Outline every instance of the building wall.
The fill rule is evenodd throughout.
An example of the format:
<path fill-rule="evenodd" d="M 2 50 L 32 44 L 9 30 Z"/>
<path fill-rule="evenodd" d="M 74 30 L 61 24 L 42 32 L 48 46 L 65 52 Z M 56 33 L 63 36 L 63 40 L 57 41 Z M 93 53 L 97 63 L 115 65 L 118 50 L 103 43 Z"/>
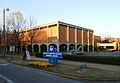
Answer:
<path fill-rule="evenodd" d="M 58 34 L 57 29 L 58 31 L 57 24 L 54 25 L 48 26 L 48 38 L 47 36 L 48 40 L 48 43 L 52 43 L 56 42 Z"/>
<path fill-rule="evenodd" d="M 24 32 L 23 32 L 19 35 L 21 35 L 20 38 L 21 42 L 22 40 L 22 45 L 25 45 L 26 43 L 27 38 L 26 40 L 26 38 L 27 34 L 25 30 Z"/>
<path fill-rule="evenodd" d="M 63 43 L 67 43 L 68 42 L 67 39 L 67 26 L 60 24 L 59 27 L 59 35 L 60 33 L 59 37 L 59 41 Z"/>
<path fill-rule="evenodd" d="M 82 32 L 79 28 L 77 31 L 77 42 L 80 44 L 82 44 Z"/>
<path fill-rule="evenodd" d="M 37 29 L 33 30 L 33 38 L 34 36 L 33 41 L 35 43 L 39 43 L 40 41 L 40 37 L 39 39 L 40 33 L 40 31 L 38 27 Z"/>
<path fill-rule="evenodd" d="M 73 27 L 69 27 L 69 32 L 70 30 L 69 35 L 69 39 L 70 37 L 69 42 L 71 43 L 75 43 L 75 28 Z"/>
<path fill-rule="evenodd" d="M 31 30 L 27 30 L 26 36 L 26 40 L 27 44 L 31 44 L 31 34 L 32 34 Z"/>
<path fill-rule="evenodd" d="M 92 36 L 93 38 L 93 35 L 91 31 L 89 34 L 89 44 L 92 45 L 93 41 L 91 40 L 93 40 Z"/>
<path fill-rule="evenodd" d="M 47 26 L 43 27 L 40 27 L 40 44 L 45 43 L 47 43 L 47 30 L 48 32 Z"/>
<path fill-rule="evenodd" d="M 94 43 L 96 46 L 98 42 L 99 44 L 101 41 L 101 37 L 99 36 L 94 36 Z"/>
<path fill-rule="evenodd" d="M 38 28 L 34 28 L 33 31 L 34 34 L 33 45 L 36 44 L 40 46 L 43 44 L 47 46 L 47 48 L 48 50 L 48 46 L 51 44 L 55 44 L 57 47 L 58 50 L 60 48 L 58 47 L 62 44 L 68 45 L 67 46 L 67 51 L 68 49 L 70 44 L 72 44 L 76 46 L 75 49 L 77 46 L 78 45 L 83 45 L 81 46 L 88 45 L 89 48 L 89 45 L 93 45 L 94 46 L 93 42 L 94 44 L 94 41 L 93 30 L 88 29 L 73 25 L 67 23 L 59 22 L 60 21 L 51 23 L 38 26 L 36 27 Z M 26 32 L 24 35 L 25 36 L 22 41 L 26 41 L 27 44 L 25 45 L 30 44 L 28 35 L 29 33 L 30 32 L 26 30 L 27 34 Z M 31 28 L 30 30 L 32 30 Z"/>
<path fill-rule="evenodd" d="M 88 38 L 87 31 L 84 31 L 83 34 L 83 44 L 88 44 Z"/>

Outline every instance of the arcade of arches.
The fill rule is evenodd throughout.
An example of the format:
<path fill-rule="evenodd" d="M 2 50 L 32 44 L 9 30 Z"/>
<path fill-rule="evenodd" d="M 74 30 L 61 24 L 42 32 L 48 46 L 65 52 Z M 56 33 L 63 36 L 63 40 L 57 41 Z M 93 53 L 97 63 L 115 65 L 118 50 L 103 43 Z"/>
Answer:
<path fill-rule="evenodd" d="M 76 45 L 74 44 L 66 45 L 68 44 L 60 44 L 58 48 L 56 44 L 48 44 L 50 45 L 44 44 L 40 44 L 42 45 L 35 44 L 35 46 L 34 44 L 32 48 L 31 45 L 26 45 L 28 46 L 23 45 L 21 49 L 21 51 L 25 51 L 25 50 L 27 46 L 27 50 L 31 52 L 32 50 L 31 49 L 33 48 L 33 52 L 47 52 L 48 48 L 52 45 L 57 49 L 59 49 L 59 52 L 64 52 L 65 51 L 72 50 L 79 49 L 79 51 L 81 51 L 88 52 L 88 48 L 90 53 L 91 51 L 92 53 L 93 48 L 92 50 L 93 46 L 92 45 L 88 45 L 90 46 L 86 45 L 82 46 L 81 44 Z"/>

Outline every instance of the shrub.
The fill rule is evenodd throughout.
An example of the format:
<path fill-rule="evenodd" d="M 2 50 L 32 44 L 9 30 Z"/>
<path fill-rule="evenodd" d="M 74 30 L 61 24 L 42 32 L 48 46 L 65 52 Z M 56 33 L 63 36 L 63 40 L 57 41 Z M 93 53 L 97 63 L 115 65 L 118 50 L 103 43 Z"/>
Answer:
<path fill-rule="evenodd" d="M 38 57 L 44 58 L 43 57 L 43 53 L 35 53 L 35 56 Z"/>
<path fill-rule="evenodd" d="M 60 60 L 70 60 L 74 61 L 87 62 L 95 63 L 104 64 L 116 65 L 120 65 L 120 56 L 114 57 L 116 56 L 94 56 L 80 55 L 75 55 L 63 54 L 63 58 Z M 43 53 L 38 53 L 34 55 L 37 57 L 39 57 L 43 58 Z"/>
<path fill-rule="evenodd" d="M 48 62 L 29 62 L 29 65 L 34 65 L 38 66 L 43 67 L 53 66 L 53 64 L 49 64 Z"/>
<path fill-rule="evenodd" d="M 119 65 L 120 65 L 120 57 L 108 56 L 93 56 L 79 55 L 63 55 L 63 58 L 61 59 L 68 60 L 76 61 L 85 62 L 90 62 L 95 63 L 106 64 Z"/>

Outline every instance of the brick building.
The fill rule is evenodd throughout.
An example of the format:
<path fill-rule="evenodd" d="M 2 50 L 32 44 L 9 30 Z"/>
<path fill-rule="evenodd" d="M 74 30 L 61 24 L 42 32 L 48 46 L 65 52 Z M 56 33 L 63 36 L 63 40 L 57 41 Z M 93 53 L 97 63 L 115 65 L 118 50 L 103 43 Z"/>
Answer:
<path fill-rule="evenodd" d="M 59 52 L 60 52 L 76 49 L 80 47 L 80 51 L 91 52 L 89 51 L 94 51 L 94 31 L 90 29 L 85 28 L 78 26 L 62 22 L 58 21 L 54 22 L 37 26 L 34 28 L 32 28 L 24 30 L 24 37 L 21 41 L 23 42 L 21 46 L 21 51 L 24 51 L 26 47 L 27 47 L 30 52 L 32 48 L 33 50 L 33 52 L 42 52 L 47 51 L 50 45 L 54 45 L 55 49 L 56 47 Z M 33 41 L 33 45 L 31 46 L 28 35 L 31 30 L 33 31 L 34 35 Z M 12 51 L 13 47 L 11 45 L 10 47 L 10 51 Z"/>

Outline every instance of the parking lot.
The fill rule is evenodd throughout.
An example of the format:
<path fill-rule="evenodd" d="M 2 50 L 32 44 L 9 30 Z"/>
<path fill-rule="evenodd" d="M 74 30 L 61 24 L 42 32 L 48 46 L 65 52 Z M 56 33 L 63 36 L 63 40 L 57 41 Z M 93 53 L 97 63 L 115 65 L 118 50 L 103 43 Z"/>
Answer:
<path fill-rule="evenodd" d="M 113 52 L 90 52 L 86 53 L 86 55 L 93 56 L 120 56 L 120 51 L 115 51 Z"/>

